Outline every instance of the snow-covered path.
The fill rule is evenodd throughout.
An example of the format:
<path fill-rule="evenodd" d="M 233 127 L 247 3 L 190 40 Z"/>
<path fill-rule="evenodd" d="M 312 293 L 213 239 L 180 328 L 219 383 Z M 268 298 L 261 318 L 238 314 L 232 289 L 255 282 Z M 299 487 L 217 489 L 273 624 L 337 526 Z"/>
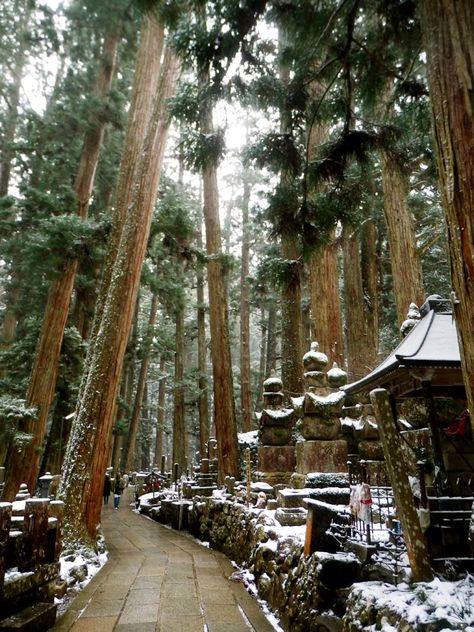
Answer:
<path fill-rule="evenodd" d="M 267 620 L 256 602 L 246 591 L 243 584 L 227 580 L 234 570 L 230 562 L 221 554 L 204 548 L 188 536 L 167 528 L 134 512 L 128 503 L 132 500 L 132 490 L 126 490 L 119 511 L 114 511 L 112 503 L 103 509 L 103 528 L 109 553 L 109 561 L 77 597 L 53 629 L 57 632 L 112 632 L 204 632 L 272 632 L 273 628 Z"/>

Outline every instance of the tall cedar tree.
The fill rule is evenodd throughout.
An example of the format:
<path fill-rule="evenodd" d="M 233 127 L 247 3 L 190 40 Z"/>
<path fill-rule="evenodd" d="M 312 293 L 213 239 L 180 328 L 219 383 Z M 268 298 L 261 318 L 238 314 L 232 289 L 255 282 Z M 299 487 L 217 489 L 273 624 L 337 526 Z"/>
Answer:
<path fill-rule="evenodd" d="M 209 413 L 208 390 L 207 362 L 206 321 L 206 308 L 204 296 L 204 276 L 202 266 L 198 263 L 196 270 L 196 288 L 197 310 L 197 335 L 198 357 L 198 376 L 199 436 L 199 447 L 201 458 L 207 457 L 207 446 L 209 439 Z M 202 237 L 202 217 L 199 213 L 197 231 L 197 247 L 201 252 L 203 248 Z"/>
<path fill-rule="evenodd" d="M 144 397 L 152 344 L 153 328 L 155 324 L 158 307 L 158 296 L 156 291 L 152 295 L 147 327 L 142 347 L 142 356 L 132 413 L 128 434 L 128 438 L 123 459 L 123 467 L 126 472 L 131 472 L 134 468 L 136 439 L 138 434 L 140 419 Z"/>
<path fill-rule="evenodd" d="M 206 230 L 207 274 L 209 298 L 209 314 L 213 376 L 214 406 L 214 418 L 218 451 L 219 477 L 222 482 L 225 475 L 238 476 L 239 472 L 237 436 L 229 332 L 226 288 L 221 251 L 221 238 L 219 216 L 217 174 L 217 165 L 210 159 L 205 164 L 202 171 L 203 187 L 203 212 Z M 208 100 L 204 100 L 201 106 L 200 119 L 200 131 L 203 136 L 215 137 L 212 119 L 212 105 Z M 204 63 L 199 70 L 199 82 L 201 90 L 206 90 L 210 82 L 209 66 Z"/>
<path fill-rule="evenodd" d="M 240 278 L 241 285 L 240 308 L 240 365 L 241 399 L 242 432 L 247 432 L 251 431 L 252 408 L 251 387 L 250 354 L 250 324 L 249 293 L 249 266 L 250 234 L 249 219 L 250 185 L 248 175 L 244 171 L 243 176 L 242 217 L 241 273 Z"/>
<path fill-rule="evenodd" d="M 297 225 L 294 220 L 298 211 L 298 202 L 296 197 L 290 193 L 295 189 L 296 173 L 292 165 L 288 163 L 282 170 L 280 176 L 280 186 L 285 196 L 284 206 L 285 220 L 282 224 L 281 235 L 281 256 L 287 269 L 285 277 L 282 281 L 281 310 L 281 375 L 284 389 L 294 396 L 302 392 L 303 388 L 303 381 L 301 331 L 301 283 L 302 267 Z M 280 131 L 282 138 L 291 137 L 291 113 L 284 104 L 280 109 Z M 280 79 L 284 87 L 288 84 L 290 76 L 290 69 L 282 61 L 279 69 Z M 280 27 L 279 36 L 280 48 L 284 45 L 284 37 L 282 27 Z"/>
<path fill-rule="evenodd" d="M 125 350 L 139 287 L 141 270 L 147 245 L 166 143 L 169 123 L 166 102 L 173 95 L 179 72 L 179 62 L 169 48 L 165 54 L 161 68 L 157 93 L 154 99 L 152 112 L 141 112 L 149 121 L 145 141 L 140 137 L 136 139 L 140 147 L 136 149 L 141 155 L 134 180 L 133 194 L 127 210 L 109 288 L 103 310 L 100 327 L 91 343 L 93 349 L 87 369 L 88 373 L 84 381 L 62 474 L 60 495 L 65 502 L 65 540 L 71 544 L 82 542 L 88 538 L 95 539 L 97 527 L 100 521 L 102 486 L 108 458 L 112 431 L 113 415 Z M 139 112 L 131 111 L 129 115 L 132 120 Z M 152 46 L 147 53 L 153 55 L 154 51 Z M 137 74 L 145 69 L 137 67 Z M 117 190 L 123 190 L 120 183 Z"/>
<path fill-rule="evenodd" d="M 420 0 L 419 5 L 424 45 L 426 50 L 430 96 L 433 112 L 433 130 L 437 154 L 440 183 L 448 233 L 449 261 L 454 292 L 453 303 L 461 352 L 461 360 L 468 407 L 471 414 L 471 426 L 474 432 L 474 162 L 473 158 L 474 140 L 474 4 L 469 0 Z"/>
<path fill-rule="evenodd" d="M 35 489 L 41 455 L 41 449 L 47 426 L 50 407 L 54 397 L 59 366 L 60 353 L 77 269 L 77 258 L 68 261 L 50 288 L 37 347 L 26 399 L 27 405 L 36 407 L 38 411 L 36 419 L 27 421 L 20 425 L 20 431 L 32 434 L 32 441 L 20 451 L 10 450 L 6 463 L 4 497 L 9 500 L 13 499 L 18 490 L 20 483 L 26 483 L 30 491 Z M 84 143 L 74 187 L 77 198 L 77 213 L 82 220 L 87 217 L 106 121 L 96 112 L 93 116 L 85 136 Z M 97 100 L 105 100 L 111 88 L 115 68 L 117 51 L 121 27 L 119 21 L 112 21 L 105 36 L 101 59 L 93 96 Z"/>

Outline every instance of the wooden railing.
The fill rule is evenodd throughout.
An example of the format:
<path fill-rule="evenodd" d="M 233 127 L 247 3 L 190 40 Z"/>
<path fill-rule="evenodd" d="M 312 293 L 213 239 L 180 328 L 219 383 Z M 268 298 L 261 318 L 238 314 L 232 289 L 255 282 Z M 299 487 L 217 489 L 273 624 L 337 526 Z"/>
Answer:
<path fill-rule="evenodd" d="M 59 576 L 59 558 L 61 547 L 61 533 L 63 506 L 62 501 L 50 501 L 49 499 L 31 498 L 26 500 L 23 515 L 14 515 L 13 504 L 6 502 L 0 502 L 0 629 L 11 629 L 14 622 L 16 629 L 33 629 L 37 632 L 48 630 L 54 623 L 56 616 L 56 606 L 54 602 L 55 589 Z"/>

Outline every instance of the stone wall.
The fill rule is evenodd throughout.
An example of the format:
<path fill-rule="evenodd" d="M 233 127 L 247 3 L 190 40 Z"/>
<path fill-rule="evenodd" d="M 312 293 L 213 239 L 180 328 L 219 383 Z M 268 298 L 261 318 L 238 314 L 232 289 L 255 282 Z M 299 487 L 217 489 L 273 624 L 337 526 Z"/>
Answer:
<path fill-rule="evenodd" d="M 302 538 L 283 535 L 280 526 L 267 512 L 213 498 L 195 500 L 189 514 L 189 531 L 201 540 L 209 542 L 211 547 L 221 551 L 254 575 L 259 596 L 267 601 L 280 618 L 283 626 L 292 632 L 334 632 L 342 629 L 342 618 L 351 584 L 360 577 L 360 564 L 352 554 L 343 553 L 333 554 L 318 552 L 304 559 Z"/>
<path fill-rule="evenodd" d="M 438 632 L 442 630 L 471 629 L 465 626 L 459 627 L 461 615 L 452 616 L 438 611 L 438 585 L 419 584 L 408 588 L 408 576 L 402 575 L 402 590 L 392 585 L 393 577 L 391 569 L 368 558 L 363 563 L 364 555 L 347 552 L 328 553 L 318 550 L 308 557 L 304 557 L 302 535 L 282 528 L 270 512 L 217 498 L 197 498 L 185 503 L 189 507 L 187 526 L 190 533 L 226 555 L 254 576 L 259 597 L 265 600 L 280 619 L 282 627 L 289 632 L 383 632 L 389 630 L 396 632 Z M 171 502 L 151 517 L 162 522 L 173 524 Z M 471 578 L 468 574 L 464 582 L 470 585 L 468 601 L 473 603 L 474 589 L 471 585 Z M 451 586 L 452 602 L 457 600 L 457 582 Z M 318 546 L 324 546 L 324 542 L 319 541 Z M 431 590 L 429 598 L 425 595 Z"/>

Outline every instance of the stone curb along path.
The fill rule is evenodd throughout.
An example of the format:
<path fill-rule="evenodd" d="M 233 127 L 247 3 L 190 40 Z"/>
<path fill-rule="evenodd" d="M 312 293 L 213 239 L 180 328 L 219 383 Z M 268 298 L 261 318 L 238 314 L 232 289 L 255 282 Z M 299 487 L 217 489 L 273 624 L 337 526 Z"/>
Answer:
<path fill-rule="evenodd" d="M 132 511 L 129 503 L 132 499 L 132 491 L 126 490 L 119 511 L 114 511 L 111 505 L 105 506 L 102 515 L 102 523 L 110 560 L 78 595 L 52 629 L 56 632 L 204 632 L 275 632 L 256 601 L 249 595 L 242 584 L 228 579 L 234 570 L 230 562 L 224 555 L 201 546 L 187 534 L 174 531 Z"/>

